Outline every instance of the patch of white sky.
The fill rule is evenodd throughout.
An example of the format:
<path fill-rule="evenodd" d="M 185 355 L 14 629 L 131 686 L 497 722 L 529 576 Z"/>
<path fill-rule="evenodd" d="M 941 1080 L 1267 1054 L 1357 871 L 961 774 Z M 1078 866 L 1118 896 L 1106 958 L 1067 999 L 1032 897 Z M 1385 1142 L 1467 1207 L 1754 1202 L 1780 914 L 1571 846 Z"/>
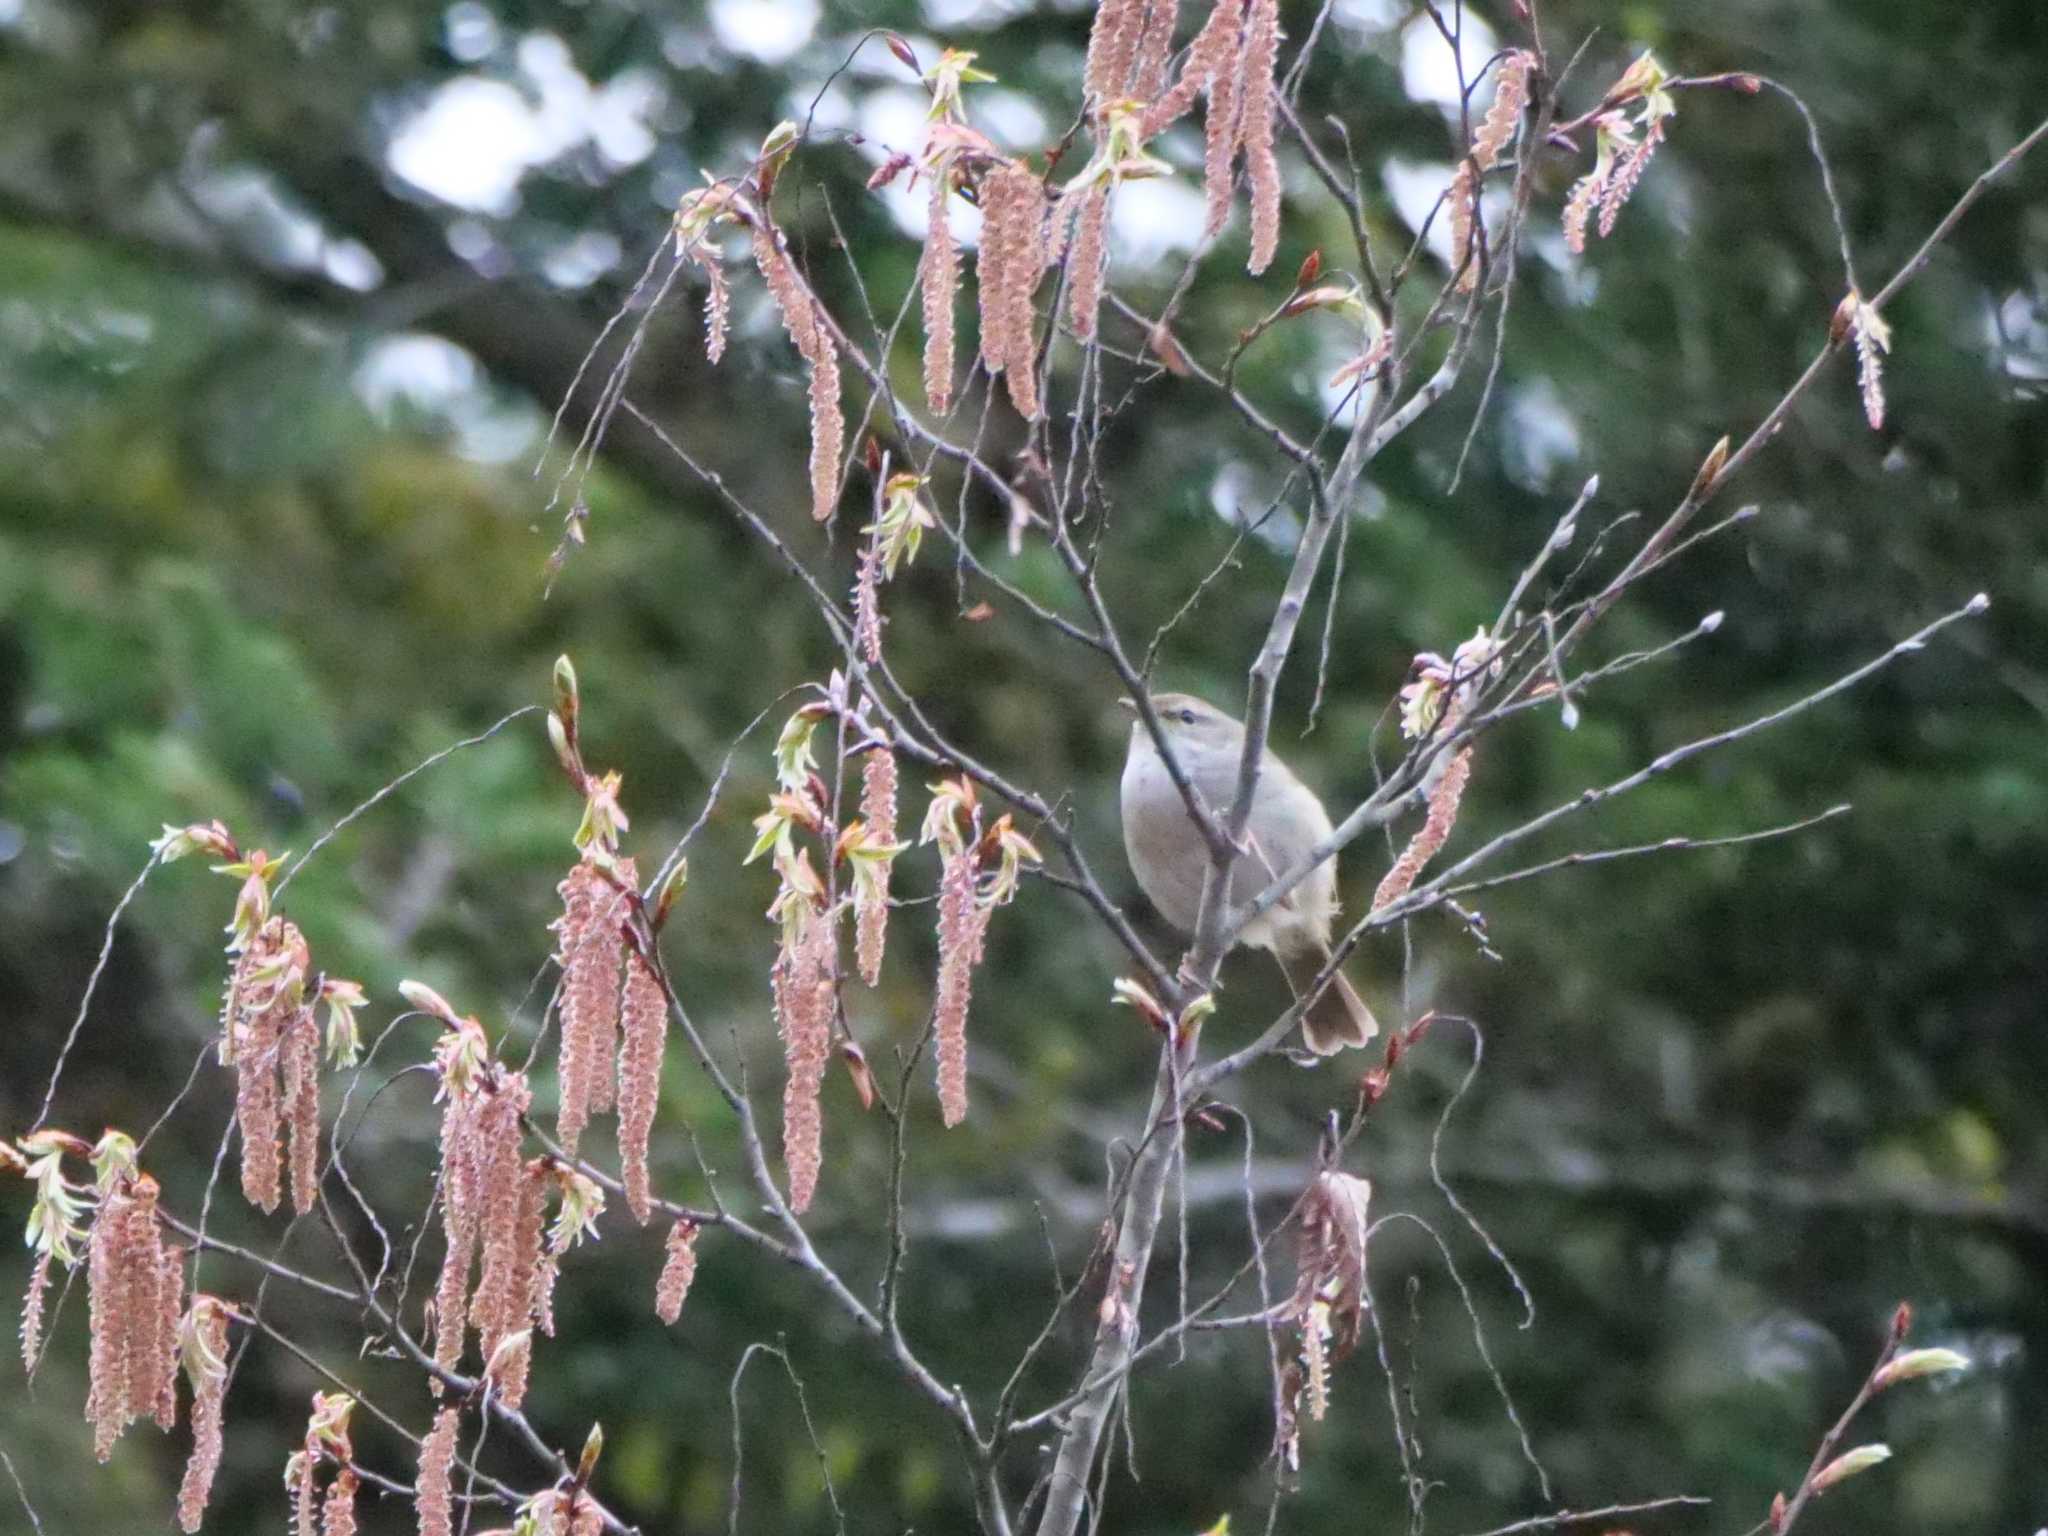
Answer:
<path fill-rule="evenodd" d="M 458 454 L 475 462 L 500 463 L 530 455 L 541 425 L 539 413 L 526 403 L 513 401 L 490 389 L 482 368 L 466 350 L 439 337 L 425 334 L 403 334 L 380 339 L 368 348 L 352 380 L 358 396 L 378 419 L 390 425 L 411 414 L 439 420 L 452 430 Z"/>
<path fill-rule="evenodd" d="M 516 211 L 518 186 L 527 171 L 588 143 L 611 165 L 622 168 L 642 162 L 656 148 L 652 122 L 666 100 L 662 84 L 650 71 L 628 70 L 599 85 L 577 69 L 566 43 L 552 33 L 534 32 L 521 37 L 514 48 L 512 78 L 470 73 L 445 82 L 396 130 L 387 151 L 390 168 L 406 181 L 452 207 L 501 216 Z M 495 22 L 486 27 L 480 5 L 456 5 L 448 26 L 451 48 L 483 58 L 496 49 Z"/>
<path fill-rule="evenodd" d="M 821 12 L 814 0 L 711 0 L 709 12 L 714 33 L 728 51 L 771 65 L 787 62 L 808 44 L 816 31 Z"/>
<path fill-rule="evenodd" d="M 201 170 L 189 178 L 183 191 L 214 225 L 231 230 L 269 261 L 286 268 L 320 271 L 331 281 L 358 292 L 368 292 L 382 283 L 382 266 L 365 246 L 352 239 L 332 236 L 301 208 L 281 195 L 275 179 L 252 167 L 231 163 Z M 167 218 L 177 218 L 181 211 L 166 197 L 162 211 Z"/>

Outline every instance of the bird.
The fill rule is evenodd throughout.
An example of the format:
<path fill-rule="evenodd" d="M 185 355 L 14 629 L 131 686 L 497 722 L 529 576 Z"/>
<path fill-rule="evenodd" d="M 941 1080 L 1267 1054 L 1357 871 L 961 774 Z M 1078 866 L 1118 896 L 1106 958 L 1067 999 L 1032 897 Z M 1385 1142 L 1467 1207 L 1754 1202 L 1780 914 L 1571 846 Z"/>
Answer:
<path fill-rule="evenodd" d="M 1184 933 L 1194 933 L 1210 852 L 1142 717 L 1134 721 L 1121 782 L 1121 821 L 1127 857 L 1141 889 L 1166 922 Z M 1234 908 L 1250 900 L 1280 875 L 1302 863 L 1333 831 L 1322 801 L 1270 749 L 1264 753 L 1243 851 L 1232 864 L 1226 897 Z M 1332 924 L 1338 912 L 1335 860 L 1326 858 L 1269 909 L 1244 924 L 1234 943 L 1267 950 L 1278 959 L 1297 998 L 1306 994 L 1329 962 Z M 1188 779 L 1215 813 L 1224 815 L 1234 798 L 1245 731 L 1239 721 L 1194 695 L 1170 693 L 1151 696 L 1152 711 Z M 1302 1018 L 1304 1039 L 1313 1053 L 1326 1056 L 1370 1041 L 1379 1028 L 1368 1007 L 1340 971 L 1308 1006 Z"/>

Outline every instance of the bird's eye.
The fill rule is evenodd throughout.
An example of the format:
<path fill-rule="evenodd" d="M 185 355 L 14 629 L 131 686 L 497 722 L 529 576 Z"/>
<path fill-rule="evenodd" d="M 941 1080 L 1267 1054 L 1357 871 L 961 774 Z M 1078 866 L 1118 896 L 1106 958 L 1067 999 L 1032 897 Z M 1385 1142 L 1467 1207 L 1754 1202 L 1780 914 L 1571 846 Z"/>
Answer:
<path fill-rule="evenodd" d="M 1194 711 L 1190 708 L 1184 708 L 1179 711 L 1179 718 L 1182 723 L 1192 725 L 1196 719 Z"/>

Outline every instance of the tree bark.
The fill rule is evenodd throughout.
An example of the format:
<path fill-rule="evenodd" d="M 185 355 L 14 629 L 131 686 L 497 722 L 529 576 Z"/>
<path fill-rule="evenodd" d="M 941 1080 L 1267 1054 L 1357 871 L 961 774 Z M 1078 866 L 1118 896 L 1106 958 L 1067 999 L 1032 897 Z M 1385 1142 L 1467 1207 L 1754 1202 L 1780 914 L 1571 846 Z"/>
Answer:
<path fill-rule="evenodd" d="M 1163 1210 L 1167 1178 L 1180 1152 L 1183 1137 L 1178 1086 L 1195 1060 L 1198 1033 L 1189 1031 L 1184 1042 L 1162 1046 L 1146 1127 L 1127 1181 L 1124 1210 L 1106 1283 L 1107 1293 L 1121 1295 L 1122 1307 L 1098 1325 L 1097 1339 L 1081 1382 L 1094 1384 L 1073 1410 L 1062 1433 L 1036 1536 L 1074 1536 L 1087 1499 L 1091 1471 L 1136 1344 L 1143 1292 Z"/>

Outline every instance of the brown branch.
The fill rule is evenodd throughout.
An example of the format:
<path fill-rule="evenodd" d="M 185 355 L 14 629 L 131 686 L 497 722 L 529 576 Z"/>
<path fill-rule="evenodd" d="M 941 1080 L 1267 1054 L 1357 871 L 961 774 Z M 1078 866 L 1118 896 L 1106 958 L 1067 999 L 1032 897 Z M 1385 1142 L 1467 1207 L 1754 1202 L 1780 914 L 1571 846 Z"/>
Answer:
<path fill-rule="evenodd" d="M 1852 1422 L 1876 1393 L 1881 1390 L 1880 1373 L 1899 1351 L 1905 1339 L 1911 1320 L 1910 1309 L 1902 1301 L 1894 1312 L 1886 1338 L 1875 1361 L 1848 1406 L 1823 1436 L 1793 1497 L 1781 1507 L 1775 1505 L 1766 1524 L 1771 1536 L 1788 1536 L 1801 1513 L 1818 1491 L 1817 1480 L 1832 1458 L 1836 1447 Z"/>

